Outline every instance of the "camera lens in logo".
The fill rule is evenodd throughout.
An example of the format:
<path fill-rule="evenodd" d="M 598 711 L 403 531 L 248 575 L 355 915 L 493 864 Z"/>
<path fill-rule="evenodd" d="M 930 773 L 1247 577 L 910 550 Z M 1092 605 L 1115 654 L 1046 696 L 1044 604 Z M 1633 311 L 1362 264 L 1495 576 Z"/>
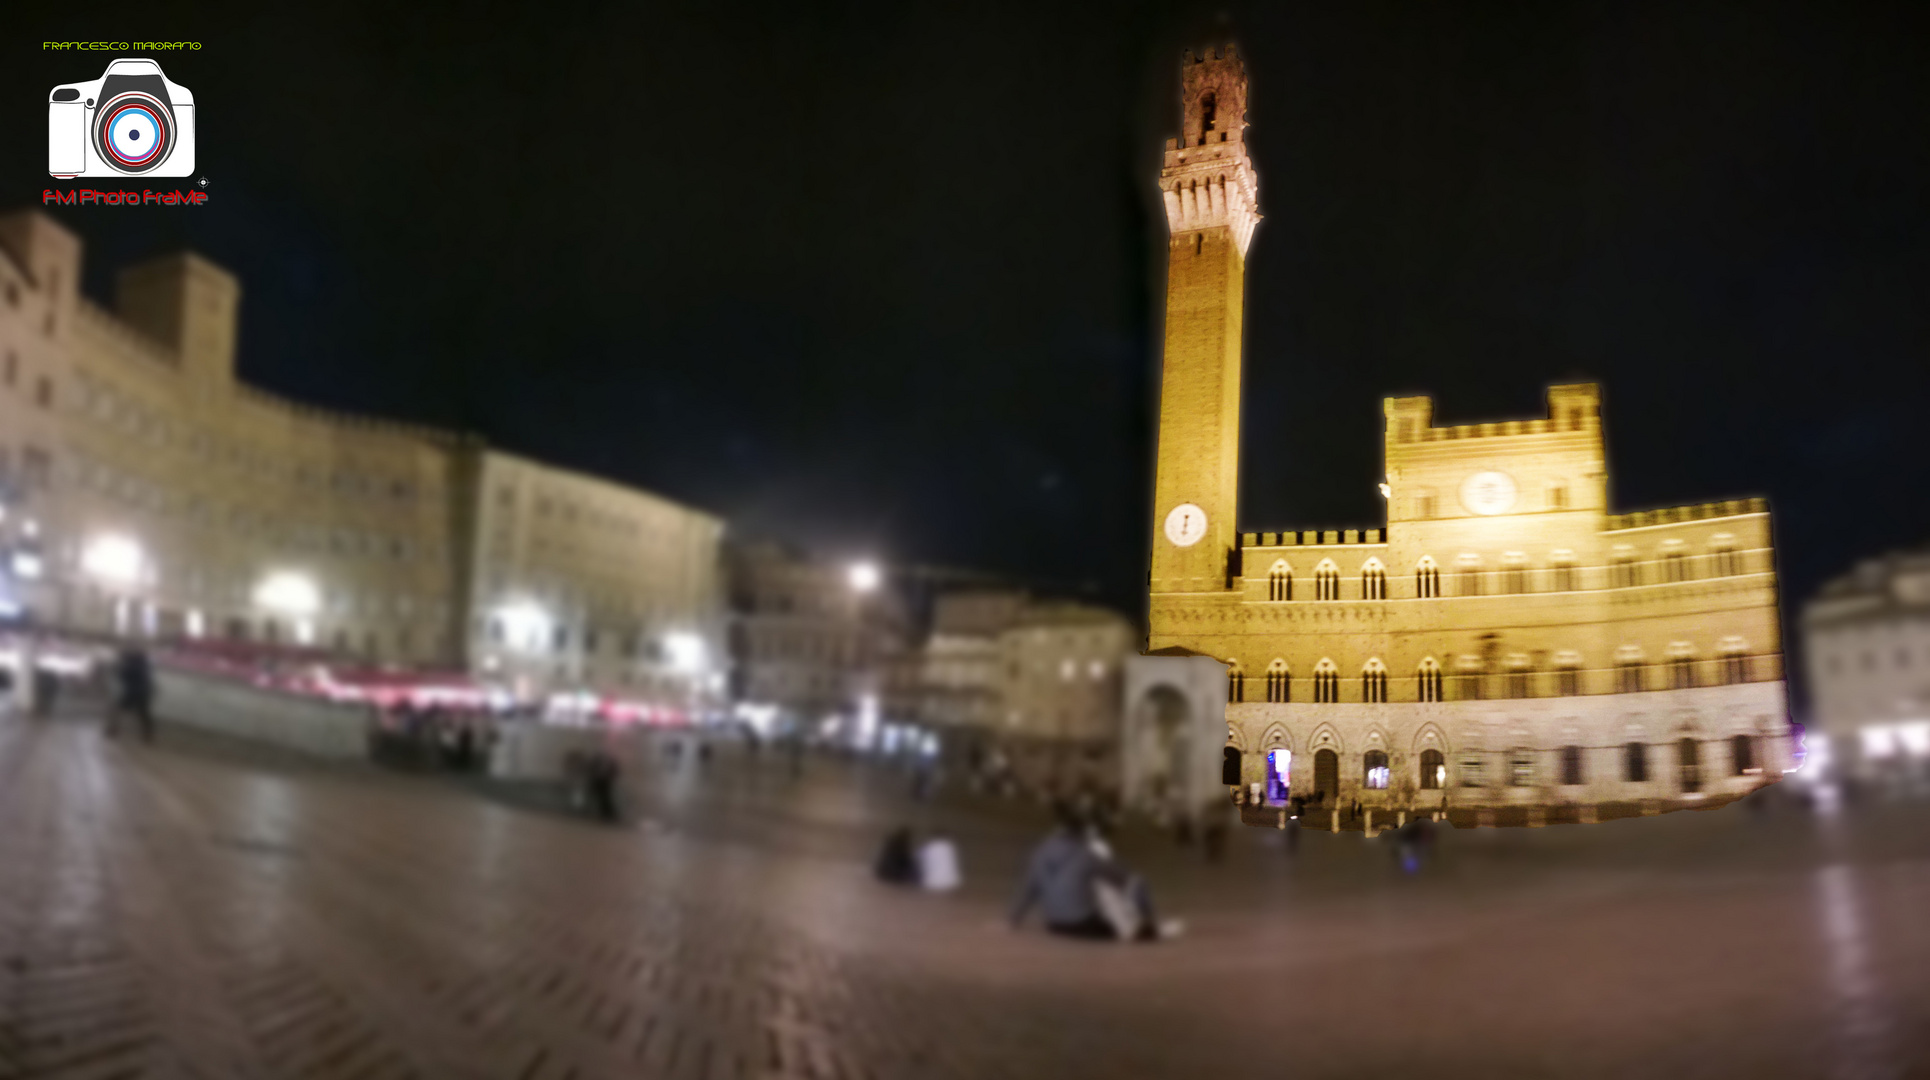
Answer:
<path fill-rule="evenodd" d="M 144 93 L 128 92 L 117 96 L 101 106 L 95 128 L 95 145 L 102 159 L 121 171 L 133 173 L 144 172 L 160 164 L 165 158 L 173 140 L 172 114 L 158 99 Z"/>

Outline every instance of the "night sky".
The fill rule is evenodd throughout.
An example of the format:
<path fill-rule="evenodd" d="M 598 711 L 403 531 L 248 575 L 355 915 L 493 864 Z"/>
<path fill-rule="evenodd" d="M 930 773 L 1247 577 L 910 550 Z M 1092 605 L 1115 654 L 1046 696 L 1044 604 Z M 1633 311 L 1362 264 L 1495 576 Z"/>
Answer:
<path fill-rule="evenodd" d="M 4 33 L 0 206 L 38 201 L 47 88 L 100 75 L 108 55 L 42 52 L 42 39 L 188 38 L 205 48 L 157 57 L 198 99 L 209 208 L 61 211 L 89 244 L 88 288 L 101 299 L 126 261 L 188 243 L 238 272 L 245 288 L 240 367 L 250 381 L 326 405 L 473 428 L 501 446 L 644 486 L 826 551 L 976 567 L 1093 588 L 1128 611 L 1142 609 L 1164 226 L 1151 195 L 1162 140 L 1175 129 L 1179 50 L 1233 38 L 1247 54 L 1262 211 L 1249 273 L 1243 528 L 1378 526 L 1380 397 L 1426 391 L 1443 424 L 1541 415 L 1546 382 L 1600 378 L 1618 509 L 1767 494 L 1775 509 L 1788 609 L 1858 557 L 1930 539 L 1930 304 L 1929 38 L 1903 5 L 1346 5 L 1177 8 L 1133 2 L 1081 8 L 1020 4 L 664 8 L 599 14 L 551 4 L 538 16 L 480 4 L 451 19 L 395 4 L 313 22 L 281 9 L 221 20 L 196 7 L 87 8 Z"/>

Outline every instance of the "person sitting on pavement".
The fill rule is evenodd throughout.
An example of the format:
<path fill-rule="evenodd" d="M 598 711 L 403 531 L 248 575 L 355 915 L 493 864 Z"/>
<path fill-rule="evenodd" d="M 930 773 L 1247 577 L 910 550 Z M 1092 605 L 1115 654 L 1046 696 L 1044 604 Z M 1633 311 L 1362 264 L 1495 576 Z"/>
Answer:
<path fill-rule="evenodd" d="M 1086 939 L 1150 941 L 1177 935 L 1180 925 L 1158 921 L 1145 881 L 1116 862 L 1101 833 L 1063 803 L 1057 809 L 1060 825 L 1034 849 L 1010 916 L 1011 927 L 1020 928 L 1032 908 L 1037 906 L 1049 932 L 1063 936 Z"/>

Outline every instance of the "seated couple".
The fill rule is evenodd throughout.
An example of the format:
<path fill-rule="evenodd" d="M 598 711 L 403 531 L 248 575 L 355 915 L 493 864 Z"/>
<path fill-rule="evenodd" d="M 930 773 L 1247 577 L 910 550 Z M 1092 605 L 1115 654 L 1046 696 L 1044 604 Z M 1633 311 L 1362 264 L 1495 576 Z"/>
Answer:
<path fill-rule="evenodd" d="M 1066 805 L 1055 808 L 1060 825 L 1035 848 L 1011 914 L 1012 927 L 1019 928 L 1032 908 L 1037 907 L 1049 931 L 1064 936 L 1096 940 L 1153 941 L 1177 936 L 1183 927 L 1176 921 L 1159 921 L 1144 880 L 1121 865 L 1113 856 L 1098 826 Z"/>

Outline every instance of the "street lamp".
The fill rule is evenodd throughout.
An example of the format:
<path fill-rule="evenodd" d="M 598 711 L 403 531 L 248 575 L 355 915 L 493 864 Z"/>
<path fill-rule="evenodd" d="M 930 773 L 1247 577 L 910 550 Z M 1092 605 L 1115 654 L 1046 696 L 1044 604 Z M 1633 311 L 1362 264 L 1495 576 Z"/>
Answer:
<path fill-rule="evenodd" d="M 110 534 L 97 537 L 90 541 L 82 552 L 81 565 L 82 571 L 107 586 L 127 588 L 139 583 L 146 560 L 143 550 L 138 542 L 124 535 Z"/>
<path fill-rule="evenodd" d="M 875 590 L 880 585 L 881 574 L 876 564 L 867 561 L 855 563 L 848 570 L 848 582 L 853 591 L 862 594 L 867 594 Z"/>

